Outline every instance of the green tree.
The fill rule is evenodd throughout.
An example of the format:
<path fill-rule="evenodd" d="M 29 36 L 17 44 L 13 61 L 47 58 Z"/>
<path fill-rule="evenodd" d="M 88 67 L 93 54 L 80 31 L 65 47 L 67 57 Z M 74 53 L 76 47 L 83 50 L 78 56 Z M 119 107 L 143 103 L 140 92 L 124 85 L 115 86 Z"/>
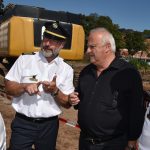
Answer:
<path fill-rule="evenodd" d="M 144 36 L 150 36 L 150 30 L 144 30 L 143 32 Z"/>
<path fill-rule="evenodd" d="M 146 51 L 146 46 L 144 42 L 144 38 L 143 33 L 135 31 L 130 31 L 132 32 L 127 32 L 125 36 L 126 43 L 126 47 L 129 51 L 129 53 L 135 53 L 140 50 L 144 51 L 145 49 Z"/>
<path fill-rule="evenodd" d="M 86 37 L 88 36 L 89 31 L 93 28 L 100 27 L 104 27 L 108 29 L 113 35 L 115 39 L 116 43 L 116 48 L 118 49 L 122 48 L 126 48 L 128 49 L 130 54 L 133 53 L 134 53 L 140 50 L 144 51 L 147 50 L 148 45 L 147 45 L 144 43 L 145 39 L 145 35 L 150 35 L 150 30 L 144 30 L 144 32 L 138 32 L 131 29 L 121 29 L 120 30 L 119 25 L 113 23 L 113 22 L 110 17 L 106 16 L 100 16 L 96 13 L 93 13 L 88 16 L 83 15 L 82 18 L 82 24 L 84 28 Z"/>
<path fill-rule="evenodd" d="M 3 0 L 0 0 L 0 15 L 3 15 L 4 9 L 4 7 Z"/>
<path fill-rule="evenodd" d="M 88 16 L 83 16 L 82 20 L 83 26 L 84 27 L 86 36 L 88 35 L 89 31 L 93 28 L 100 27 L 104 27 L 108 29 L 113 35 L 115 39 L 116 43 L 116 45 L 117 49 L 122 48 L 126 47 L 125 46 L 125 44 L 122 33 L 119 30 L 119 26 L 117 24 L 113 24 L 112 19 L 111 21 L 110 17 L 106 16 L 99 16 L 98 14 L 94 13 L 92 14 L 91 14 Z"/>
<path fill-rule="evenodd" d="M 116 44 L 116 48 L 118 49 L 126 47 L 125 46 L 125 42 L 124 42 L 122 33 L 119 31 L 119 25 L 115 24 L 113 24 L 112 19 L 111 21 L 110 17 L 106 16 L 107 17 L 103 16 L 100 16 L 98 20 L 98 24 L 96 25 L 107 28 L 113 35 L 115 39 Z"/>

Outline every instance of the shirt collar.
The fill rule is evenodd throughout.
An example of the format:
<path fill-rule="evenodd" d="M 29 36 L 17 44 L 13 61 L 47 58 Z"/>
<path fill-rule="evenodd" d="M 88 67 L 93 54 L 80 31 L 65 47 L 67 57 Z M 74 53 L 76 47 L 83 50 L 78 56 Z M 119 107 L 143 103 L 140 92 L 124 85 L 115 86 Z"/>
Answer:
<path fill-rule="evenodd" d="M 119 57 L 115 57 L 115 58 L 111 63 L 108 68 L 108 69 L 111 68 L 117 69 L 121 68 L 124 63 L 124 60 Z"/>
<path fill-rule="evenodd" d="M 106 70 L 113 69 L 117 69 L 121 68 L 124 63 L 124 60 L 120 59 L 122 58 L 116 57 L 115 57 L 113 61 L 111 63 L 108 68 L 104 69 Z M 92 67 L 95 71 L 96 69 L 96 65 L 92 64 L 90 64 L 94 67 Z"/>

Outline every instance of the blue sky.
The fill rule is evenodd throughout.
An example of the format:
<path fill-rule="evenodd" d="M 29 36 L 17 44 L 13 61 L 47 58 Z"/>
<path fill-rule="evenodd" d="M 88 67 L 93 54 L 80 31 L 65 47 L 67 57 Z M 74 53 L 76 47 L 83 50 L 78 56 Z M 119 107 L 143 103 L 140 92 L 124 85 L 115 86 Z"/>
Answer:
<path fill-rule="evenodd" d="M 5 5 L 5 6 L 9 3 L 10 3 L 35 6 L 42 7 L 50 10 L 61 11 L 66 11 L 74 13 L 78 13 L 88 15 L 91 13 L 96 13 L 101 16 L 109 16 L 112 20 L 114 24 L 118 24 L 120 28 L 132 29 L 134 30 L 141 31 L 146 30 L 144 29 L 150 30 L 150 4 L 150 0 L 3 0 Z"/>

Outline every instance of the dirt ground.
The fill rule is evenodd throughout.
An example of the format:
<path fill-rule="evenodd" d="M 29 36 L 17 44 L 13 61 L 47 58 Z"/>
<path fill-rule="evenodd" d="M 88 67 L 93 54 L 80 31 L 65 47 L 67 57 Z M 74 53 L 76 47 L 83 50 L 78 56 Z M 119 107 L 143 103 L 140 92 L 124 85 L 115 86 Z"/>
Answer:
<path fill-rule="evenodd" d="M 80 129 L 79 128 L 70 126 L 65 123 L 66 122 L 60 121 L 60 126 L 58 135 L 57 142 L 56 150 L 77 150 L 78 148 L 78 141 Z M 9 143 L 11 132 L 10 125 L 15 113 L 11 105 L 10 106 L 10 101 L 8 99 L 0 97 L 0 111 L 4 119 L 5 125 L 6 125 L 7 143 L 7 149 L 9 145 Z M 71 122 L 76 123 L 77 119 L 77 112 L 72 108 L 68 109 L 63 109 L 63 113 L 60 116 L 60 118 L 65 119 L 70 121 L 68 122 Z"/>

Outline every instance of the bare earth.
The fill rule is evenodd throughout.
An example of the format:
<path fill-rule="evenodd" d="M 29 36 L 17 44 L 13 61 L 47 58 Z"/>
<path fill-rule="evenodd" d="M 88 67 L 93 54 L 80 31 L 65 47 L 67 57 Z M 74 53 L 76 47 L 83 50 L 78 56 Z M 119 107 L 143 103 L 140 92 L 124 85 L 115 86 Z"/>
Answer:
<path fill-rule="evenodd" d="M 80 129 L 76 127 L 73 127 L 68 125 L 62 121 L 60 121 L 60 125 L 59 132 L 57 140 L 57 143 L 56 150 L 78 150 L 78 141 Z M 8 99 L 0 97 L 0 111 L 3 116 L 6 127 L 7 141 L 7 148 L 9 145 L 9 143 L 11 131 L 10 127 L 12 119 L 13 119 L 15 113 L 11 105 L 10 106 L 10 101 Z M 62 118 L 68 120 L 72 122 L 76 122 L 77 120 L 77 112 L 72 108 L 68 109 L 63 109 L 63 113 L 59 116 Z"/>

